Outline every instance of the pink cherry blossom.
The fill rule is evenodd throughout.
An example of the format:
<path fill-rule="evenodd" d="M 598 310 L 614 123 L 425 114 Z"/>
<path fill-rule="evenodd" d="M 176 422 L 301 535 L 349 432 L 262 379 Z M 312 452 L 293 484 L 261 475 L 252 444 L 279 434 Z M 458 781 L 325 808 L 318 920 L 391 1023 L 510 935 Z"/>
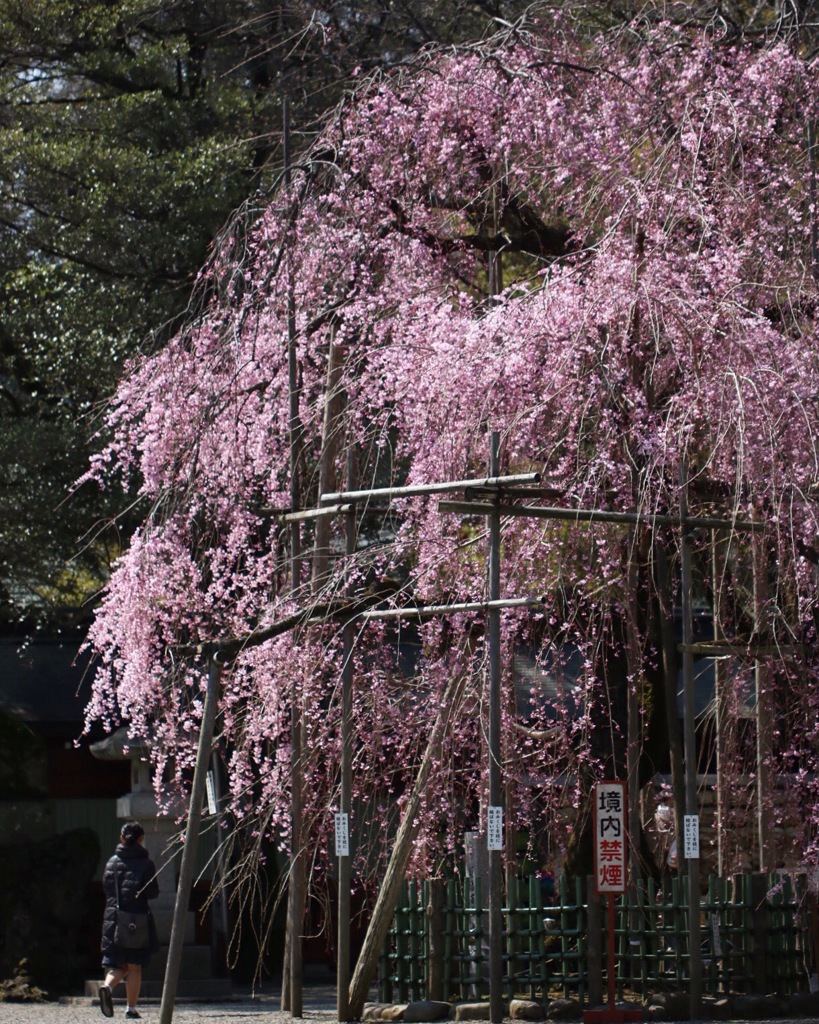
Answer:
<path fill-rule="evenodd" d="M 340 346 L 345 405 L 333 470 L 340 489 L 349 448 L 356 452 L 361 487 L 485 477 L 489 430 L 501 431 L 504 473 L 540 472 L 555 496 L 540 504 L 677 514 L 681 460 L 691 464 L 693 514 L 764 519 L 768 583 L 762 632 L 755 633 L 748 534 L 731 537 L 723 572 L 712 586 L 710 533 L 695 535 L 698 595 L 719 604 L 723 635 L 788 646 L 790 657 L 772 662 L 771 698 L 780 730 L 770 756 L 812 807 L 816 760 L 816 522 L 818 362 L 815 167 L 805 127 L 817 119 L 816 65 L 784 44 L 744 46 L 666 26 L 585 40 L 546 22 L 477 46 L 428 55 L 387 77 L 365 81 L 334 114 L 286 187 L 236 215 L 202 272 L 191 321 L 165 349 L 132 364 L 110 409 L 110 441 L 90 470 L 96 479 L 136 482 L 148 513 L 110 580 L 89 641 L 98 665 L 88 718 L 153 738 L 157 789 L 168 800 L 194 759 L 204 669 L 196 645 L 249 636 L 297 610 L 391 578 L 399 585 L 387 603 L 477 601 L 486 595 L 485 523 L 439 512 L 437 496 L 396 500 L 385 515 L 363 515 L 357 555 L 343 557 L 343 517 L 332 521 L 329 573 L 292 588 L 287 527 L 277 516 L 291 501 L 287 340 L 292 329 L 299 347 L 302 504 L 317 505 L 329 352 Z M 641 724 L 646 742 L 664 728 L 649 696 L 660 677 L 655 569 L 648 529 L 512 518 L 503 521 L 503 596 L 548 595 L 543 613 L 504 612 L 504 772 L 517 827 L 568 842 L 567 794 L 600 772 L 622 775 L 625 623 L 636 606 Z M 355 833 L 361 877 L 377 866 L 452 673 L 464 676 L 463 695 L 425 800 L 412 870 L 435 873 L 477 820 L 486 785 L 483 617 L 463 612 L 414 627 L 358 622 L 355 649 Z M 305 821 L 317 865 L 329 857 L 329 824 L 338 805 L 341 623 L 331 618 L 241 649 L 224 675 L 219 728 L 233 821 L 288 846 L 291 701 L 297 693 L 307 735 Z M 512 695 L 514 659 L 525 643 L 554 681 L 547 701 L 539 676 L 523 723 Z M 502 248 L 503 289 L 487 295 L 486 248 Z M 741 743 L 728 737 L 722 763 L 748 775 Z M 737 658 L 731 700 L 738 716 L 749 664 Z M 658 536 L 676 572 L 679 531 L 665 527 Z M 628 600 L 628 564 L 639 559 L 639 594 Z M 807 857 L 816 823 L 809 813 L 801 842 Z M 307 553 L 316 534 L 313 522 L 302 530 Z M 418 654 L 408 677 L 407 650 Z"/>

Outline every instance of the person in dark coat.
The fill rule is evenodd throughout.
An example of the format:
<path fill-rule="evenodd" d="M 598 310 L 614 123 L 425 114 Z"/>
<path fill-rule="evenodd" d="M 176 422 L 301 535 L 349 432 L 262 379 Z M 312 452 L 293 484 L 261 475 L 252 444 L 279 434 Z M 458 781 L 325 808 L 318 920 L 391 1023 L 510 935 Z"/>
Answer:
<path fill-rule="evenodd" d="M 144 830 L 138 822 L 132 820 L 123 826 L 116 851 L 106 864 L 103 875 L 103 887 L 106 899 L 101 942 L 102 964 L 106 971 L 105 983 L 99 989 L 100 1007 L 104 1016 L 113 1017 L 113 991 L 120 982 L 125 981 L 127 1002 L 126 1019 L 141 1019 L 137 1007 L 141 985 L 143 968 L 147 963 L 151 952 L 157 948 L 156 931 L 148 902 L 159 894 L 155 866 L 144 846 Z M 148 915 L 150 946 L 145 949 L 125 949 L 115 943 L 115 933 L 118 904 L 120 909 Z"/>

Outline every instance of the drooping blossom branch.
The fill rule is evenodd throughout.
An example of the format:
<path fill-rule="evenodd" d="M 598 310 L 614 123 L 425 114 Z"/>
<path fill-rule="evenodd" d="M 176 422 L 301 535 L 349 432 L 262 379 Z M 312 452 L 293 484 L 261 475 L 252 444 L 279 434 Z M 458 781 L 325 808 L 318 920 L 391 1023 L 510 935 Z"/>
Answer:
<path fill-rule="evenodd" d="M 238 215 L 201 274 L 198 313 L 169 346 L 130 367 L 110 410 L 111 441 L 91 469 L 94 477 L 136 479 L 150 511 L 112 577 L 90 638 L 98 666 L 88 721 L 120 722 L 153 739 L 159 787 L 182 783 L 195 741 L 202 672 L 177 651 L 271 631 L 264 644 L 237 644 L 220 703 L 220 733 L 234 822 L 287 846 L 290 693 L 297 680 L 306 720 L 307 833 L 319 865 L 328 859 L 328 823 L 338 792 L 340 624 L 332 620 L 278 634 L 274 625 L 356 589 L 392 603 L 476 600 L 487 593 L 483 523 L 441 514 L 434 498 L 407 498 L 378 513 L 363 509 L 357 554 L 344 558 L 341 521 L 330 528 L 332 557 L 319 594 L 289 588 L 287 534 L 279 514 L 290 504 L 287 353 L 289 280 L 294 290 L 304 438 L 302 467 L 305 504 L 316 504 L 329 347 L 341 345 L 345 436 L 336 456 L 339 480 L 348 449 L 355 450 L 361 487 L 485 476 L 488 430 L 501 430 L 504 472 L 540 471 L 563 505 L 666 513 L 678 510 L 680 461 L 692 466 L 692 512 L 762 519 L 770 579 L 767 636 L 790 653 L 773 666 L 772 699 L 782 724 L 771 756 L 807 793 L 816 768 L 816 561 L 817 412 L 819 343 L 812 247 L 815 220 L 806 130 L 817 118 L 816 67 L 785 44 L 746 46 L 668 26 L 585 39 L 548 19 L 476 46 L 424 56 L 396 73 L 365 82 L 334 116 L 287 188 L 276 190 L 262 210 Z M 622 771 L 626 686 L 638 687 L 645 766 L 667 744 L 656 698 L 665 668 L 652 544 L 623 527 L 510 519 L 503 522 L 503 594 L 548 594 L 544 612 L 504 615 L 506 772 L 516 824 L 535 837 L 546 823 L 565 844 L 570 827 L 559 806 L 562 792 L 601 771 Z M 485 787 L 482 619 L 463 613 L 417 627 L 360 626 L 355 652 L 355 831 L 361 875 L 377 865 L 422 747 L 451 672 L 470 677 L 426 800 L 413 869 L 430 874 L 455 854 L 462 829 L 475 826 Z M 737 532 L 719 578 L 709 577 L 710 539 L 698 538 L 699 592 L 720 610 L 720 631 L 741 645 L 755 635 L 747 539 Z M 487 295 L 486 251 L 502 255 L 503 291 Z M 743 769 L 741 744 L 727 736 L 723 764 Z M 513 672 L 522 649 L 530 650 L 528 693 Z M 639 646 L 639 679 L 626 668 L 626 636 Z M 674 571 L 678 534 L 667 529 L 660 538 Z M 638 594 L 627 594 L 628 559 L 639 558 Z M 811 856 L 816 822 L 807 820 L 801 842 Z M 735 702 L 740 715 L 742 672 L 737 669 Z"/>

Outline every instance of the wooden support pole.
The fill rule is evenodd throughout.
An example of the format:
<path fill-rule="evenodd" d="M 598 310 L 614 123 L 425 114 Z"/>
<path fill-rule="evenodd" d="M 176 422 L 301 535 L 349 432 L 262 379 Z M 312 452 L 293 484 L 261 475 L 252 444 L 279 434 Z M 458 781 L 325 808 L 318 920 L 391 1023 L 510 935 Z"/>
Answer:
<path fill-rule="evenodd" d="M 442 605 L 425 605 L 388 609 L 379 609 L 364 611 L 358 617 L 367 621 L 376 620 L 425 618 L 470 611 L 489 611 L 495 609 L 506 609 L 541 606 L 546 602 L 544 597 L 512 598 L 492 601 L 461 602 Z"/>
<path fill-rule="evenodd" d="M 715 685 L 714 701 L 715 709 L 715 720 L 716 796 L 717 868 L 718 877 L 724 877 L 726 858 L 725 841 L 728 804 L 724 752 L 724 746 L 727 740 L 730 720 L 726 713 L 727 673 L 724 661 L 718 658 L 714 663 Z M 713 601 L 713 637 L 716 645 L 722 641 L 722 620 L 723 604 L 722 583 L 727 544 L 717 536 L 716 532 L 712 532 L 711 542 L 712 554 L 711 562 Z"/>
<path fill-rule="evenodd" d="M 291 845 L 288 896 L 285 962 L 282 991 L 282 1009 L 290 1011 L 293 1017 L 303 1016 L 303 966 L 302 935 L 305 907 L 306 874 L 302 844 L 303 792 L 303 724 L 301 710 L 301 695 L 299 687 L 294 683 L 291 689 Z"/>
<path fill-rule="evenodd" d="M 500 623 L 500 611 L 490 606 L 488 613 L 488 635 L 489 771 L 489 809 L 502 808 L 504 804 L 502 786 Z M 490 880 L 489 915 L 490 1019 L 494 1024 L 499 1024 L 503 1019 L 502 969 L 503 935 L 502 900 L 502 849 L 489 849 Z M 495 512 L 489 515 L 488 594 L 490 602 L 500 600 L 500 516 Z M 499 470 L 499 434 L 495 430 L 491 435 L 489 477 L 497 477 Z"/>
<path fill-rule="evenodd" d="M 305 893 L 306 875 L 301 826 L 303 811 L 303 725 L 300 702 L 300 688 L 294 683 L 291 689 L 291 841 L 285 962 L 281 1006 L 295 1017 L 303 1016 L 302 982 L 303 978 L 302 931 L 305 909 Z M 298 510 L 301 501 L 300 472 L 303 432 L 300 416 L 300 395 L 294 286 L 291 267 L 288 262 L 287 303 L 287 343 L 289 398 L 290 488 L 291 507 Z M 299 521 L 290 522 L 291 562 L 291 584 L 294 595 L 299 593 L 301 582 L 301 531 Z M 286 187 L 291 184 L 290 123 L 289 99 L 285 94 L 283 101 L 284 176 Z"/>
<path fill-rule="evenodd" d="M 660 615 L 660 625 L 663 671 L 664 702 L 666 713 L 666 727 L 669 745 L 674 813 L 674 834 L 680 859 L 682 855 L 683 816 L 685 812 L 685 787 L 684 764 L 677 703 L 677 669 L 676 648 L 672 625 L 673 620 L 672 591 L 666 551 L 662 540 L 655 536 L 653 546 L 656 583 Z"/>
<path fill-rule="evenodd" d="M 758 840 L 759 872 L 770 872 L 777 864 L 777 854 L 772 811 L 773 783 L 771 765 L 774 726 L 770 692 L 771 682 L 770 662 L 762 657 L 755 659 L 754 673 L 756 704 L 756 805 Z M 770 641 L 766 547 L 761 537 L 754 537 L 752 541 L 753 569 L 754 629 L 758 645 L 765 647 Z"/>
<path fill-rule="evenodd" d="M 348 1012 L 350 1020 L 360 1020 L 371 983 L 375 976 L 378 964 L 400 895 L 405 872 L 418 826 L 418 815 L 433 764 L 440 754 L 440 747 L 453 715 L 457 709 L 461 692 L 465 681 L 465 676 L 457 674 L 450 679 L 437 717 L 432 729 L 413 789 L 405 806 L 402 818 L 351 983 Z"/>
<path fill-rule="evenodd" d="M 227 893 L 228 861 L 224 842 L 218 836 L 217 840 L 216 865 L 216 873 L 212 885 L 218 884 L 219 897 L 218 902 L 218 915 L 214 915 L 216 923 L 214 929 L 218 937 L 220 948 L 227 952 L 230 939 L 230 911 Z M 214 743 L 210 768 L 213 784 L 213 791 L 214 799 L 217 810 L 217 830 L 221 825 L 221 816 L 224 809 L 224 803 L 222 781 L 222 765 Z"/>
<path fill-rule="evenodd" d="M 484 501 L 464 501 L 442 500 L 438 507 L 441 513 L 458 513 L 464 515 L 487 516 L 498 512 L 505 517 L 544 519 L 581 523 L 609 522 L 627 525 L 642 525 L 651 528 L 664 525 L 679 526 L 681 521 L 679 516 L 633 512 L 621 512 L 602 509 L 577 509 L 554 507 L 504 505 L 500 507 Z M 735 520 L 702 516 L 690 516 L 686 513 L 684 525 L 691 528 L 760 531 L 763 525 L 756 521 Z"/>
<path fill-rule="evenodd" d="M 471 487 L 482 488 L 500 488 L 528 483 L 539 484 L 541 473 L 531 473 L 483 478 L 473 478 L 454 481 L 380 488 L 324 494 L 320 496 L 320 502 L 344 502 L 375 501 L 382 499 L 403 498 L 464 490 Z"/>
<path fill-rule="evenodd" d="M 210 663 L 193 780 L 191 790 L 175 905 L 159 1014 L 159 1024 L 171 1024 L 175 1002 L 184 941 L 185 929 L 195 868 L 203 802 L 205 798 L 207 772 L 211 756 L 222 668 L 220 657 L 215 654 Z"/>
<path fill-rule="evenodd" d="M 355 624 L 351 621 L 345 624 L 343 630 L 343 659 L 341 679 L 342 693 L 341 716 L 341 764 L 340 813 L 349 817 L 352 804 L 352 755 L 353 751 L 352 720 L 353 696 L 353 655 L 355 635 Z M 352 1019 L 349 1014 L 350 972 L 351 865 L 351 855 L 339 855 L 338 868 L 337 982 L 337 1018 L 341 1023 Z M 345 553 L 349 561 L 355 553 L 357 545 L 356 515 L 354 508 L 347 516 L 345 527 Z M 347 487 L 354 488 L 355 464 L 354 450 L 350 446 L 347 458 Z"/>
<path fill-rule="evenodd" d="M 346 513 L 353 507 L 352 503 L 336 504 L 327 506 L 320 508 L 302 510 L 295 512 L 284 512 L 275 514 L 277 519 L 282 522 L 289 523 L 315 520 L 328 519 L 333 516 Z M 383 509 L 378 510 L 383 513 Z"/>
<path fill-rule="evenodd" d="M 319 492 L 327 490 L 335 483 L 335 464 L 343 427 L 344 392 L 342 385 L 342 374 L 344 363 L 344 351 L 342 345 L 336 345 L 332 334 L 329 346 L 325 392 L 325 403 L 321 450 L 319 458 Z M 327 578 L 330 554 L 331 519 L 326 516 L 319 516 L 315 521 L 313 550 L 312 587 L 314 598 L 318 596 Z M 291 518 L 290 522 L 299 521 Z"/>
<path fill-rule="evenodd" d="M 626 639 L 627 675 L 627 722 L 626 775 L 628 846 L 628 883 L 629 925 L 632 938 L 640 933 L 637 905 L 637 881 L 640 876 L 640 835 L 641 831 L 639 769 L 642 740 L 642 728 L 640 708 L 641 691 L 643 686 L 641 644 L 638 626 L 639 548 L 640 537 L 637 528 L 630 530 L 630 538 L 627 569 Z M 628 968 L 633 977 L 636 966 L 635 947 L 630 939 L 628 949 Z M 619 777 L 615 770 L 614 777 Z"/>
<path fill-rule="evenodd" d="M 685 783 L 686 815 L 698 817 L 695 685 L 691 647 L 693 636 L 693 593 L 691 539 L 690 528 L 685 525 L 688 515 L 687 491 L 688 485 L 687 466 L 684 462 L 681 468 L 680 491 L 683 664 Z M 702 961 L 700 943 L 700 881 L 699 858 L 689 856 L 686 861 L 688 880 L 689 969 L 690 999 L 690 1014 L 692 1021 L 700 1018 L 702 1004 Z"/>

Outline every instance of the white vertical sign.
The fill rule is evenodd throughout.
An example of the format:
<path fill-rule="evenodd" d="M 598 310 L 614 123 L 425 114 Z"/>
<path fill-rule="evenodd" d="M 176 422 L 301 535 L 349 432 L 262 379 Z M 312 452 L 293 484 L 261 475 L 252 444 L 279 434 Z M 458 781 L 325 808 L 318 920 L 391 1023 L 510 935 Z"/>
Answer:
<path fill-rule="evenodd" d="M 503 839 L 503 806 L 488 806 L 488 815 L 487 838 L 488 850 L 493 851 L 503 850 L 504 846 Z"/>
<path fill-rule="evenodd" d="M 216 815 L 218 811 L 215 795 L 215 791 L 213 771 L 209 770 L 206 775 L 206 787 L 208 810 L 210 815 Z"/>
<path fill-rule="evenodd" d="M 699 816 L 695 814 L 685 814 L 683 818 L 684 848 L 684 857 L 687 859 L 699 859 L 700 855 L 699 832 Z"/>
<path fill-rule="evenodd" d="M 335 813 L 335 854 L 339 857 L 346 857 L 350 855 L 349 842 L 349 815 L 345 812 Z"/>
<path fill-rule="evenodd" d="M 626 791 L 624 782 L 614 781 L 598 783 L 594 788 L 594 856 L 596 889 L 598 893 L 624 893 L 626 885 L 627 869 L 626 853 L 627 843 L 626 820 Z"/>

